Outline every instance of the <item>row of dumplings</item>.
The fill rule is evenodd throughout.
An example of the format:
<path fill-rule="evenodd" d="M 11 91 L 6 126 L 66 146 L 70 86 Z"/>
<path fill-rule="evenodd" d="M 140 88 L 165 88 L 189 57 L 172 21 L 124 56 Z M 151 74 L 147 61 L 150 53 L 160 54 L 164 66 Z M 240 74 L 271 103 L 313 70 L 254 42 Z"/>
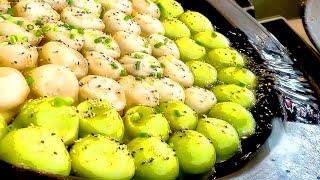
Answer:
<path fill-rule="evenodd" d="M 59 0 L 52 1 L 32 0 L 21 0 L 13 8 L 13 16 L 7 13 L 0 16 L 0 84 L 6 84 L 1 90 L 0 97 L 3 101 L 0 106 L 0 113 L 9 112 L 8 118 L 28 99 L 33 98 L 58 96 L 71 97 L 78 101 L 94 98 L 101 99 L 107 99 L 116 110 L 120 112 L 127 106 L 144 105 L 153 107 L 164 101 L 173 100 L 184 102 L 199 113 L 205 112 L 217 102 L 214 95 L 211 91 L 192 86 L 194 82 L 194 77 L 186 65 L 179 59 L 180 55 L 176 44 L 170 39 L 164 36 L 164 28 L 159 20 L 160 12 L 156 4 L 148 0 L 114 0 L 110 1 L 82 0 L 65 1 Z"/>

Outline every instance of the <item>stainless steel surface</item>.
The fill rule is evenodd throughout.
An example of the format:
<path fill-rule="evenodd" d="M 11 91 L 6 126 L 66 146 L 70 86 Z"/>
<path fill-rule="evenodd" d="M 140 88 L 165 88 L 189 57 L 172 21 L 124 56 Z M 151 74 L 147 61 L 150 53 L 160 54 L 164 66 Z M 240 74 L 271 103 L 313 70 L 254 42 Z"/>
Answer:
<path fill-rule="evenodd" d="M 307 0 L 304 5 L 304 11 L 303 18 L 305 26 L 305 28 L 309 37 L 319 52 L 320 50 L 320 7 L 320 0 Z"/>
<path fill-rule="evenodd" d="M 221 179 L 231 179 L 235 180 L 246 179 L 253 179 L 258 180 L 267 179 L 271 180 L 284 179 L 296 179 L 303 180 L 320 179 L 320 126 L 291 122 L 285 122 L 283 123 L 281 119 L 277 118 L 273 120 L 273 128 L 272 133 L 268 140 L 246 166 L 239 171 Z"/>

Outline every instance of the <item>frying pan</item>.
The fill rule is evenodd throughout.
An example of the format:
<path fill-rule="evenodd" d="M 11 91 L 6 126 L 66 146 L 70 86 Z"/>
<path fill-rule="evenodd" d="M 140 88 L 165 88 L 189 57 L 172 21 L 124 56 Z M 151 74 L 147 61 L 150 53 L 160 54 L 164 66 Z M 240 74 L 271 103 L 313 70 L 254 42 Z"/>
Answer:
<path fill-rule="evenodd" d="M 320 84 L 320 74 L 314 69 L 306 71 L 302 71 L 300 67 L 295 67 L 295 63 L 290 56 L 290 52 L 264 28 L 245 12 L 232 0 L 199 0 L 195 1 L 185 0 L 178 0 L 186 10 L 193 10 L 198 11 L 203 14 L 211 20 L 217 30 L 227 36 L 233 44 L 232 47 L 243 53 L 248 58 L 248 68 L 258 75 L 259 79 L 259 85 L 257 91 L 257 104 L 252 110 L 253 115 L 257 122 L 256 134 L 242 141 L 242 150 L 229 160 L 216 165 L 212 172 L 202 175 L 195 176 L 187 175 L 181 175 L 178 179 L 214 179 L 218 178 L 239 179 L 246 179 L 250 178 L 257 179 L 286 179 L 304 177 L 313 179 L 320 175 L 318 162 L 320 162 L 320 153 L 319 147 L 315 146 L 316 143 L 320 144 L 317 136 L 320 132 L 319 126 L 315 125 L 311 127 L 302 125 L 296 126 L 295 121 L 298 119 L 309 119 L 300 114 L 292 118 L 289 109 L 293 106 L 299 107 L 305 105 L 312 105 L 313 109 L 312 115 L 314 115 L 313 119 L 317 120 L 320 116 L 315 116 L 319 113 L 317 108 L 318 100 L 318 91 L 317 84 Z M 0 165 L 0 177 L 10 177 L 10 179 L 80 179 L 73 176 L 63 177 L 40 173 L 12 166 L 2 162 Z M 306 173 L 302 173 L 292 165 L 297 165 L 310 170 Z M 308 154 L 308 158 L 300 154 L 301 147 L 303 147 L 304 152 Z M 308 166 L 304 163 L 310 161 L 313 166 Z M 268 155 L 272 155 L 271 159 Z M 296 156 L 294 160 L 292 156 Z"/>

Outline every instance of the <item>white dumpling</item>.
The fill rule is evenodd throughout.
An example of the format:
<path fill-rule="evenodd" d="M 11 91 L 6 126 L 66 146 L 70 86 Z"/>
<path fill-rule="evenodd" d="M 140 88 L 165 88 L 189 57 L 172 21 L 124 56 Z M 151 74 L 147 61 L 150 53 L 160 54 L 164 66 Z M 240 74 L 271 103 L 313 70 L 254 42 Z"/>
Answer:
<path fill-rule="evenodd" d="M 210 109 L 213 106 L 217 103 L 217 100 L 215 96 L 212 91 L 203 88 L 197 87 L 191 87 L 185 90 L 185 96 L 186 96 L 185 100 L 185 104 L 192 108 L 193 109 L 199 114 L 206 114 Z"/>
<path fill-rule="evenodd" d="M 151 83 L 158 92 L 160 97 L 159 102 L 166 102 L 171 100 L 176 101 L 184 102 L 185 100 L 185 93 L 183 87 L 178 83 L 170 79 L 165 77 L 158 79 L 150 77 L 149 76 L 146 80 Z"/>
<path fill-rule="evenodd" d="M 4 42 L 0 43 L 0 66 L 11 67 L 22 71 L 25 70 L 31 69 L 37 66 L 38 53 L 36 47 L 30 45 L 30 43 L 26 42 L 21 42 L 11 43 L 7 41 L 8 42 Z"/>
<path fill-rule="evenodd" d="M 157 59 L 152 56 L 148 54 L 137 52 L 136 53 L 132 53 L 128 55 L 123 56 L 119 61 L 129 74 L 136 76 L 146 76 L 161 77 L 163 73 L 163 69 L 162 69 L 160 64 Z"/>
<path fill-rule="evenodd" d="M 3 112 L 10 111 L 18 107 L 23 104 L 26 100 L 30 91 L 30 90 L 26 81 L 23 75 L 17 70 L 13 68 L 5 67 L 0 67 L 0 112 Z"/>
<path fill-rule="evenodd" d="M 134 20 L 138 23 L 141 28 L 141 36 L 147 37 L 151 35 L 152 34 L 159 34 L 163 35 L 165 34 L 165 30 L 161 22 L 156 18 L 146 14 L 139 14 L 139 13 L 135 15 Z"/>
<path fill-rule="evenodd" d="M 6 13 L 7 9 L 10 8 L 11 8 L 10 3 L 9 4 L 8 0 L 0 0 L 0 13 Z"/>
<path fill-rule="evenodd" d="M 49 4 L 39 0 L 22 0 L 24 1 L 19 1 L 14 7 L 14 11 L 16 16 L 28 18 L 29 19 L 35 21 L 39 20 L 42 23 L 55 22 L 59 20 L 60 18 L 60 16 Z"/>
<path fill-rule="evenodd" d="M 192 86 L 194 82 L 194 78 L 192 73 L 188 67 L 180 60 L 172 56 L 165 56 L 158 58 L 158 61 L 163 64 L 164 68 L 164 72 L 163 75 L 177 82 L 181 85 L 185 87 L 190 87 Z"/>
<path fill-rule="evenodd" d="M 130 0 L 100 0 L 101 3 L 103 8 L 104 12 L 109 11 L 111 9 L 118 10 L 124 12 L 124 13 L 129 15 L 131 14 L 133 9 L 132 8 L 132 4 Z"/>
<path fill-rule="evenodd" d="M 70 0 L 70 5 L 76 7 L 80 8 L 84 10 L 89 13 L 91 13 L 95 16 L 99 18 L 102 10 L 102 8 L 101 4 L 99 0 L 72 0 L 71 2 Z"/>
<path fill-rule="evenodd" d="M 158 105 L 159 103 L 159 94 L 155 88 L 144 79 L 132 76 L 133 75 L 127 75 L 129 76 L 121 77 L 119 81 L 119 83 L 123 88 L 125 92 L 127 104 L 128 107 L 139 105 L 154 107 Z"/>
<path fill-rule="evenodd" d="M 85 58 L 88 60 L 89 66 L 89 74 L 94 75 L 104 76 L 117 80 L 120 78 L 121 74 L 125 74 L 124 69 L 120 63 L 110 56 L 107 55 L 101 52 L 93 51 L 88 51 L 84 53 Z"/>
<path fill-rule="evenodd" d="M 160 10 L 158 6 L 153 2 L 149 0 L 132 0 L 133 8 L 133 15 L 137 14 L 138 13 L 142 14 L 146 14 L 158 19 L 159 19 L 160 15 Z"/>
<path fill-rule="evenodd" d="M 141 31 L 140 27 L 137 22 L 134 21 L 131 15 L 128 15 L 118 10 L 115 10 L 113 9 L 108 11 L 104 14 L 103 19 L 102 19 L 105 25 L 105 32 L 113 34 L 119 31 L 124 31 L 132 34 L 139 35 L 140 35 Z"/>
<path fill-rule="evenodd" d="M 97 30 L 89 30 L 89 29 L 84 31 L 84 36 L 83 34 L 84 40 L 84 45 L 82 51 L 83 53 L 87 51 L 95 51 L 102 52 L 105 54 L 114 58 L 116 58 L 120 57 L 120 50 L 119 46 L 115 40 L 110 36 L 105 33 L 102 32 Z"/>
<path fill-rule="evenodd" d="M 0 35 L 5 36 L 16 35 L 21 37 L 22 38 L 27 38 L 26 41 L 30 43 L 32 45 L 38 45 L 42 39 L 43 37 L 41 29 L 39 26 L 35 25 L 35 23 L 25 18 L 19 17 L 15 17 L 10 20 L 5 20 L 0 22 Z"/>
<path fill-rule="evenodd" d="M 93 29 L 102 31 L 105 27 L 101 19 L 90 13 L 89 13 L 82 9 L 75 7 L 69 6 L 65 8 L 64 8 L 61 14 L 61 20 L 66 23 L 70 24 L 76 27 L 86 29 Z"/>
<path fill-rule="evenodd" d="M 68 0 L 44 0 L 44 2 L 49 3 L 47 4 L 51 5 L 52 8 L 58 12 L 61 12 L 67 5 L 68 7 Z"/>
<path fill-rule="evenodd" d="M 149 54 L 151 54 L 152 50 L 151 46 L 150 45 L 147 40 L 139 36 L 122 31 L 119 31 L 113 35 L 113 37 L 119 45 L 121 53 L 121 56 L 132 53 L 137 52 L 141 52 Z"/>
<path fill-rule="evenodd" d="M 39 51 L 39 65 L 50 64 L 54 64 L 64 66 L 66 67 L 74 73 L 78 79 L 82 78 L 88 74 L 88 63 L 86 59 L 82 56 L 82 54 L 75 50 L 59 42 L 49 42 L 44 45 L 43 45 Z"/>
<path fill-rule="evenodd" d="M 82 33 L 83 34 L 82 30 L 71 29 L 71 27 L 60 21 L 59 21 L 55 23 L 48 23 L 43 26 L 44 37 L 45 39 L 44 40 L 48 42 L 49 41 L 56 41 L 60 42 L 73 49 L 78 50 L 78 51 L 82 49 L 84 41 L 83 37 Z"/>
<path fill-rule="evenodd" d="M 78 81 L 75 75 L 67 68 L 63 66 L 52 64 L 47 64 L 34 69 L 29 73 L 27 78 L 33 79 L 30 86 L 31 90 L 31 98 L 46 97 L 53 97 L 57 96 L 64 97 L 69 97 L 73 98 L 77 103 L 78 99 L 78 94 L 79 88 Z"/>
<path fill-rule="evenodd" d="M 173 56 L 178 59 L 180 58 L 180 53 L 178 48 L 174 42 L 170 39 L 162 35 L 157 34 L 153 34 L 148 37 L 148 40 L 152 48 L 152 55 L 157 58 L 164 56 Z"/>
<path fill-rule="evenodd" d="M 112 106 L 115 110 L 120 111 L 124 109 L 126 104 L 125 92 L 124 92 L 123 88 L 119 84 L 119 83 L 112 79 L 106 77 L 100 76 L 89 75 L 80 80 L 79 85 L 80 85 L 79 94 L 79 100 L 82 101 L 89 99 L 107 99 L 107 100 Z"/>

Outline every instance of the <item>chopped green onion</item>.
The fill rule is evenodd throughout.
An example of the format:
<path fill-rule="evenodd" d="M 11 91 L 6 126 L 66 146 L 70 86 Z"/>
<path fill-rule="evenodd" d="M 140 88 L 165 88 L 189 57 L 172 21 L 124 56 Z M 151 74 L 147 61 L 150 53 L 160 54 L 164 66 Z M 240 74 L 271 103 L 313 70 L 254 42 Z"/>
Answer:
<path fill-rule="evenodd" d="M 143 54 L 135 53 L 133 57 L 137 59 L 141 59 L 145 57 L 144 56 Z"/>
<path fill-rule="evenodd" d="M 110 38 L 106 38 L 105 41 L 105 43 L 109 43 L 108 44 L 112 42 L 112 39 Z"/>
<path fill-rule="evenodd" d="M 23 43 L 24 42 L 28 42 L 28 37 L 26 36 L 22 38 Z"/>
<path fill-rule="evenodd" d="M 113 49 L 111 45 L 112 44 L 105 44 L 105 47 L 108 49 Z"/>
<path fill-rule="evenodd" d="M 75 39 L 75 34 L 73 34 L 71 33 L 69 37 L 71 39 Z"/>
<path fill-rule="evenodd" d="M 157 106 L 154 108 L 156 113 L 158 114 L 162 112 L 162 109 L 158 106 Z"/>
<path fill-rule="evenodd" d="M 135 64 L 135 69 L 137 70 L 141 69 L 140 68 L 141 61 L 137 61 Z"/>
<path fill-rule="evenodd" d="M 145 138 L 149 137 L 148 133 L 140 133 L 138 136 L 138 137 Z"/>
<path fill-rule="evenodd" d="M 84 8 L 84 10 L 86 13 L 90 13 L 90 9 L 88 8 Z"/>
<path fill-rule="evenodd" d="M 114 62 L 112 62 L 111 65 L 113 69 L 118 69 L 119 68 L 117 64 Z"/>
<path fill-rule="evenodd" d="M 165 38 L 164 43 L 165 46 L 168 42 L 170 40 L 167 38 Z"/>
<path fill-rule="evenodd" d="M 35 27 L 31 24 L 28 24 L 27 27 L 28 30 L 33 30 L 34 28 Z"/>
<path fill-rule="evenodd" d="M 17 23 L 17 25 L 22 26 L 24 22 L 25 21 L 18 20 Z"/>
<path fill-rule="evenodd" d="M 162 77 L 161 73 L 157 73 L 156 76 L 156 78 L 160 79 Z"/>
<path fill-rule="evenodd" d="M 246 87 L 246 84 L 242 82 L 240 82 L 239 85 L 241 87 Z"/>
<path fill-rule="evenodd" d="M 202 46 L 206 45 L 204 43 L 198 40 L 195 40 L 195 41 L 198 45 Z"/>
<path fill-rule="evenodd" d="M 164 45 L 162 42 L 159 42 L 155 44 L 154 47 L 155 48 L 159 48 Z"/>
<path fill-rule="evenodd" d="M 214 32 L 212 32 L 211 35 L 214 39 L 215 38 L 217 37 L 217 34 Z"/>
<path fill-rule="evenodd" d="M 36 37 L 38 37 L 42 36 L 43 32 L 41 30 L 37 30 L 35 33 Z"/>
<path fill-rule="evenodd" d="M 102 38 L 100 36 L 98 39 L 97 37 L 94 41 L 94 43 L 97 43 L 95 44 L 100 43 L 102 42 Z"/>
<path fill-rule="evenodd" d="M 127 74 L 126 70 L 122 69 L 124 70 L 121 70 L 120 75 L 122 77 L 127 76 Z"/>
<path fill-rule="evenodd" d="M 67 0 L 68 5 L 69 4 L 73 3 L 73 0 Z"/>
<path fill-rule="evenodd" d="M 124 18 L 125 21 L 127 21 L 133 18 L 131 15 L 126 15 Z"/>
<path fill-rule="evenodd" d="M 51 30 L 51 27 L 49 26 L 45 26 L 42 28 L 43 32 L 47 32 Z"/>
<path fill-rule="evenodd" d="M 17 35 L 12 35 L 8 37 L 8 41 L 12 44 L 17 44 L 15 43 L 19 40 L 18 39 Z"/>
<path fill-rule="evenodd" d="M 181 117 L 181 113 L 177 110 L 174 110 L 175 116 L 177 117 Z"/>
<path fill-rule="evenodd" d="M 37 25 L 41 25 L 39 26 L 43 25 L 41 21 L 42 20 L 36 20 L 35 24 Z"/>
<path fill-rule="evenodd" d="M 148 41 L 144 41 L 144 47 L 147 48 L 149 47 L 149 45 Z"/>
<path fill-rule="evenodd" d="M 15 18 L 11 16 L 10 15 L 7 19 L 8 21 L 13 22 L 15 21 Z"/>
<path fill-rule="evenodd" d="M 26 81 L 28 85 L 32 85 L 34 82 L 34 80 L 30 75 L 27 79 L 26 77 Z"/>
<path fill-rule="evenodd" d="M 166 67 L 164 63 L 160 63 L 160 67 L 163 68 L 165 68 Z"/>
<path fill-rule="evenodd" d="M 142 81 L 143 78 L 139 76 L 137 76 L 136 75 L 135 80 L 140 81 Z"/>
<path fill-rule="evenodd" d="M 13 16 L 13 9 L 12 8 L 8 8 L 6 12 L 8 14 L 12 16 Z"/>
<path fill-rule="evenodd" d="M 154 69 L 158 67 L 155 65 L 150 65 L 150 67 Z"/>
<path fill-rule="evenodd" d="M 77 34 L 78 32 L 78 30 L 76 29 L 72 29 L 70 33 L 73 34 Z"/>
<path fill-rule="evenodd" d="M 84 34 L 84 30 L 80 28 L 79 27 L 78 32 L 79 34 L 83 35 Z"/>

